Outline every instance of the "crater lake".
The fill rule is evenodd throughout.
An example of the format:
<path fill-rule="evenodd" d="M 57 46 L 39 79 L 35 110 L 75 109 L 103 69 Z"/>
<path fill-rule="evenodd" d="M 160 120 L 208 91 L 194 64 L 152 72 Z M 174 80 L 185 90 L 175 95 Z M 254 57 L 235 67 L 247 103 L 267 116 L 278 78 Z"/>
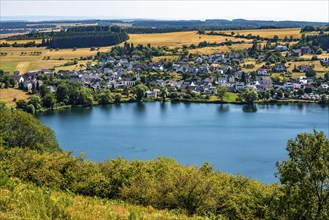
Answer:
<path fill-rule="evenodd" d="M 246 106 L 230 104 L 165 103 L 157 102 L 148 102 L 146 103 L 126 103 L 84 108 L 77 108 L 44 112 L 36 115 L 41 121 L 55 131 L 59 143 L 62 149 L 67 151 L 72 150 L 76 156 L 84 152 L 87 159 L 95 161 L 103 161 L 123 157 L 129 160 L 146 160 L 164 156 L 175 159 L 183 165 L 201 165 L 205 162 L 212 164 L 214 169 L 233 174 L 238 174 L 259 180 L 265 183 L 279 181 L 273 176 L 277 170 L 275 165 L 276 161 L 281 161 L 289 157 L 285 149 L 289 139 L 294 139 L 298 133 L 311 132 L 315 129 L 322 131 L 328 136 L 329 130 L 329 107 L 316 104 L 304 104 L 296 103 L 268 105 L 256 105 L 250 109 Z"/>

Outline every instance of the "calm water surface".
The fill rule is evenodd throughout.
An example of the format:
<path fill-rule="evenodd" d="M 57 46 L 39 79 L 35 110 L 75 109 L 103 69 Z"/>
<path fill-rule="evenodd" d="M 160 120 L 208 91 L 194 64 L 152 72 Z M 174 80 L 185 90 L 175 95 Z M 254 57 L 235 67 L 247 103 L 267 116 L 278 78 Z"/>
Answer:
<path fill-rule="evenodd" d="M 315 104 L 258 105 L 255 113 L 248 112 L 240 105 L 236 105 L 169 103 L 152 102 L 150 103 L 131 103 L 56 111 L 39 114 L 38 118 L 55 131 L 60 146 L 65 150 L 73 150 L 76 155 L 83 151 L 90 160 L 101 161 L 116 158 L 120 155 L 129 160 L 138 159 L 151 159 L 161 156 L 171 157 L 183 164 L 193 164 L 200 165 L 204 162 L 210 162 L 215 168 L 225 172 L 247 176 L 267 183 L 278 181 L 273 175 L 276 171 L 275 162 L 288 158 L 285 149 L 288 139 L 295 138 L 296 134 L 303 132 L 312 132 L 313 128 L 324 131 L 328 135 L 329 106 L 325 107 Z"/>

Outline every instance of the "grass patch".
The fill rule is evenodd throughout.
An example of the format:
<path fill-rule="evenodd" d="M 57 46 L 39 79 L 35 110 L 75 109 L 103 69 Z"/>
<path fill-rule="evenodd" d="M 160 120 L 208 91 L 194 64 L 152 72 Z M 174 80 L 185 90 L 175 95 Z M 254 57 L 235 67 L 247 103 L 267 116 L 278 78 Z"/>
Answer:
<path fill-rule="evenodd" d="M 237 102 L 236 100 L 237 96 L 237 93 L 228 92 L 227 95 L 228 96 L 224 98 L 224 101 L 227 102 Z"/>

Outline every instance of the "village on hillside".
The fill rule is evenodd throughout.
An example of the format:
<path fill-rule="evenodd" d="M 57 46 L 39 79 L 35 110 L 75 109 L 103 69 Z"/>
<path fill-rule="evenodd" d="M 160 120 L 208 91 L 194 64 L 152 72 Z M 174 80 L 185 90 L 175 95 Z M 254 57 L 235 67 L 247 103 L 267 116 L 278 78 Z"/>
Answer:
<path fill-rule="evenodd" d="M 134 55 L 128 58 L 124 55 L 118 59 L 110 56 L 100 61 L 99 69 L 78 71 L 60 70 L 55 74 L 59 77 L 63 77 L 71 82 L 81 82 L 85 88 L 89 88 L 94 90 L 119 89 L 127 87 L 133 87 L 139 83 L 151 83 L 153 89 L 146 91 L 146 98 L 158 98 L 161 92 L 160 88 L 165 87 L 169 93 L 175 93 L 182 97 L 187 94 L 192 93 L 206 95 L 216 95 L 218 86 L 222 86 L 226 87 L 228 92 L 237 92 L 248 89 L 263 93 L 267 91 L 267 100 L 289 98 L 307 100 L 321 100 L 321 94 L 329 90 L 328 81 L 328 72 L 323 79 L 316 78 L 310 65 L 303 65 L 296 67 L 296 71 L 307 74 L 296 78 L 290 77 L 290 80 L 281 80 L 278 76 L 275 81 L 271 75 L 276 73 L 287 74 L 287 66 L 283 63 L 275 63 L 272 68 L 259 68 L 253 74 L 241 70 L 246 57 L 240 53 L 232 52 L 227 54 L 221 53 L 217 53 L 209 56 L 203 55 L 192 59 L 184 58 L 177 62 L 168 64 L 164 62 L 139 62 L 140 56 Z M 50 76 L 54 74 L 54 70 L 44 70 L 32 71 L 22 74 L 16 71 L 11 76 L 22 89 L 29 90 L 37 86 L 41 86 L 43 82 L 38 76 L 45 75 Z M 294 49 L 288 52 L 293 56 L 299 56 L 312 53 L 312 50 L 308 47 L 302 47 L 299 49 Z M 172 79 L 169 74 L 167 75 L 167 79 L 160 79 L 163 73 L 175 73 L 184 76 L 181 80 Z M 150 77 L 141 79 L 141 72 L 156 72 Z M 324 66 L 329 65 L 329 56 L 319 61 Z M 284 46 L 277 46 L 274 50 L 282 52 L 288 49 Z M 49 92 L 55 93 L 56 86 L 48 85 Z M 258 55 L 259 60 L 265 59 L 265 55 Z M 185 77 L 191 79 L 182 79 Z"/>

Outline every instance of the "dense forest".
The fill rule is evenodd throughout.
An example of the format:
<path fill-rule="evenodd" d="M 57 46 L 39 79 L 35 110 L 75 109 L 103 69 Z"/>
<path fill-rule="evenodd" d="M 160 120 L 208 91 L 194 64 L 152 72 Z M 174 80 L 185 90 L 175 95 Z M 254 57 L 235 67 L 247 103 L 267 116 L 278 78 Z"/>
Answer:
<path fill-rule="evenodd" d="M 301 29 L 301 32 L 310 32 L 321 31 L 319 32 L 324 31 L 329 31 L 329 26 L 320 27 L 308 25 L 306 26 Z"/>
<path fill-rule="evenodd" d="M 219 19 L 210 19 L 205 21 L 197 20 L 190 20 L 168 21 L 160 21 L 150 20 L 134 21 L 132 25 L 135 27 L 142 27 L 165 28 L 188 28 L 211 29 L 216 28 L 223 29 L 241 29 L 262 28 L 271 26 L 273 27 L 284 28 L 303 27 L 307 25 L 312 25 L 316 26 L 325 25 L 328 23 L 320 22 L 312 22 L 290 21 L 273 21 L 255 20 L 235 19 L 231 20 Z"/>
<path fill-rule="evenodd" d="M 19 47 L 42 46 L 46 46 L 50 48 L 67 48 L 94 47 L 109 46 L 117 44 L 127 40 L 129 37 L 127 33 L 123 31 L 124 30 L 117 26 L 80 26 L 76 27 L 72 27 L 62 31 L 58 32 L 40 32 L 28 33 L 28 34 L 9 37 L 8 39 L 12 40 L 35 39 L 42 39 L 42 44 L 34 44 L 32 45 L 27 43 L 23 44 L 12 44 L 13 47 Z M 0 46 L 1 47 L 11 46 L 10 45 L 3 43 Z"/>
<path fill-rule="evenodd" d="M 55 34 L 50 40 L 43 40 L 43 45 L 47 46 L 51 48 L 57 48 L 90 47 L 94 46 L 96 47 L 105 46 L 109 46 L 117 44 L 122 42 L 128 39 L 130 37 L 126 33 L 122 31 L 122 29 L 116 26 L 111 27 L 107 26 L 88 26 L 86 27 L 78 27 L 70 28 L 65 31 L 60 32 Z"/>
<path fill-rule="evenodd" d="M 317 51 L 317 49 L 320 49 L 325 51 L 329 49 L 329 34 L 320 34 L 318 35 L 302 35 L 302 37 L 300 41 L 294 47 L 298 48 L 302 46 L 309 46 L 315 51 Z"/>
<path fill-rule="evenodd" d="M 135 55 L 139 56 L 139 60 L 148 60 L 150 61 L 152 57 L 157 56 L 161 56 L 166 55 L 166 53 L 164 49 L 159 47 L 157 48 L 150 45 L 141 45 L 139 44 L 135 46 L 134 44 L 125 42 L 123 46 L 118 46 L 112 47 L 110 51 L 108 52 L 98 52 L 94 58 L 100 60 L 108 58 L 110 56 L 117 58 L 119 58 L 123 56 L 126 56 L 129 60 L 134 55 Z"/>
<path fill-rule="evenodd" d="M 0 188 L 5 187 L 7 183 L 16 178 L 20 181 L 49 189 L 40 192 L 46 193 L 52 190 L 61 190 L 72 195 L 82 195 L 97 198 L 121 200 L 130 203 L 158 209 L 180 210 L 189 215 L 198 215 L 215 219 L 328 219 L 329 213 L 328 169 L 329 165 L 329 139 L 321 132 L 306 133 L 298 135 L 295 140 L 289 140 L 287 146 L 289 158 L 281 163 L 277 163 L 278 171 L 276 175 L 280 180 L 281 185 L 276 183 L 268 185 L 240 176 L 229 175 L 213 169 L 207 162 L 200 167 L 190 166 L 182 166 L 172 159 L 163 158 L 147 161 L 128 161 L 122 158 L 96 163 L 85 159 L 83 154 L 79 157 L 72 156 L 72 152 L 62 152 L 59 148 L 53 132 L 30 114 L 17 110 L 6 109 L 2 104 L 0 110 L 0 117 L 4 120 L 0 120 Z M 16 208 L 4 205 L 10 200 L 6 197 L 0 199 L 0 210 L 5 213 Z M 63 219 L 69 219 L 65 214 L 60 212 L 57 207 L 57 214 Z M 55 197 L 47 202 L 62 201 L 62 197 Z M 49 214 L 55 209 L 48 209 Z M 25 212 L 29 212 L 25 205 Z M 30 200 L 31 207 L 34 201 Z M 27 193 L 23 188 L 21 192 Z M 13 191 L 13 187 L 7 193 Z"/>

